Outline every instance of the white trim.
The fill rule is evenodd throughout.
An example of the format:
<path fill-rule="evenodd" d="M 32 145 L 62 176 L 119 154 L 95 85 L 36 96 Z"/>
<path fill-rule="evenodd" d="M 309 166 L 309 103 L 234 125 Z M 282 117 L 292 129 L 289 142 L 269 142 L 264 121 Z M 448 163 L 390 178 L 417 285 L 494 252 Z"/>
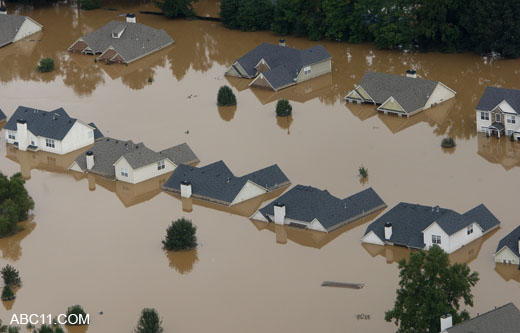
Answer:
<path fill-rule="evenodd" d="M 264 73 L 260 73 L 248 86 L 250 87 L 255 81 L 256 83 L 256 80 L 260 79 L 260 78 L 265 80 L 271 87 L 274 91 L 277 91 L 277 89 L 275 89 L 272 85 L 263 74 Z"/>
<path fill-rule="evenodd" d="M 378 111 L 389 112 L 401 113 L 398 111 L 393 111 L 389 109 L 382 110 L 383 105 L 389 101 L 391 99 L 401 107 L 403 113 L 409 114 L 408 113 L 396 99 L 392 96 L 391 96 L 377 108 Z"/>

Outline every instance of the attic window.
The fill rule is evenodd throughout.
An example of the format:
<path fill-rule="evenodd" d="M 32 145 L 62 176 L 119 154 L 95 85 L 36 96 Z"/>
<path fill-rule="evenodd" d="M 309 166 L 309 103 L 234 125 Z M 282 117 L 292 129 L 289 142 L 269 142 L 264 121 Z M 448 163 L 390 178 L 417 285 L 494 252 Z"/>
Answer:
<path fill-rule="evenodd" d="M 309 75 L 311 72 L 311 66 L 308 66 L 304 68 L 304 73 L 305 75 Z"/>

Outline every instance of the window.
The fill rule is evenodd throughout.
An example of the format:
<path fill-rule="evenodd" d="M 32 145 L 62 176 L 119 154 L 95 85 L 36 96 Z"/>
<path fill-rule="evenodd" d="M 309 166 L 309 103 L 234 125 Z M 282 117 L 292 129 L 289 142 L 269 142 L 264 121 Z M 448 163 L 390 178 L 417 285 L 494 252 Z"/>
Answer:
<path fill-rule="evenodd" d="M 311 73 L 311 67 L 309 66 L 307 67 L 305 67 L 304 70 L 304 74 L 307 75 Z"/>
<path fill-rule="evenodd" d="M 165 164 L 164 160 L 157 162 L 157 170 L 161 170 L 165 168 Z"/>
<path fill-rule="evenodd" d="M 501 115 L 497 113 L 495 115 L 495 120 L 496 122 L 500 122 L 501 120 Z"/>
<path fill-rule="evenodd" d="M 121 175 L 124 177 L 128 177 L 128 172 L 125 168 L 121 168 Z"/>
<path fill-rule="evenodd" d="M 469 235 L 473 233 L 473 225 L 471 225 L 467 227 L 467 235 Z"/>
<path fill-rule="evenodd" d="M 16 138 L 15 133 L 17 132 L 13 131 L 8 131 L 8 139 L 10 139 L 15 140 Z"/>
<path fill-rule="evenodd" d="M 513 115 L 511 115 L 507 117 L 507 123 L 512 124 L 516 124 L 516 117 Z"/>
<path fill-rule="evenodd" d="M 432 243 L 435 244 L 441 244 L 441 236 L 437 235 L 432 235 Z"/>
<path fill-rule="evenodd" d="M 51 148 L 55 148 L 55 143 L 53 139 L 50 139 L 46 138 L 46 146 Z"/>
<path fill-rule="evenodd" d="M 32 146 L 36 146 L 36 143 L 34 138 L 31 138 L 31 144 Z"/>
<path fill-rule="evenodd" d="M 481 120 L 489 120 L 489 113 L 487 112 L 481 112 Z"/>

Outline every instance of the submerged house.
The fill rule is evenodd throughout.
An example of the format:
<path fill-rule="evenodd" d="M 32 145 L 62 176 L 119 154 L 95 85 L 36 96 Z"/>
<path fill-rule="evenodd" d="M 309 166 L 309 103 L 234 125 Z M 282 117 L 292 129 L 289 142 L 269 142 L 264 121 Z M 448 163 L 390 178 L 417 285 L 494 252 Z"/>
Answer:
<path fill-rule="evenodd" d="M 495 262 L 500 263 L 516 265 L 520 267 L 520 226 L 519 226 L 506 236 L 500 240 L 498 246 L 494 255 L 495 259 Z"/>
<path fill-rule="evenodd" d="M 2 7 L 0 10 L 0 48 L 15 42 L 38 32 L 42 30 L 42 25 L 41 25 L 29 17 L 25 16 L 13 15 L 7 14 L 7 9 Z"/>
<path fill-rule="evenodd" d="M 436 105 L 455 97 L 456 92 L 440 82 L 418 78 L 415 70 L 407 70 L 406 76 L 375 72 L 366 72 L 358 85 L 345 96 L 346 102 L 359 103 L 367 103 L 378 105 L 377 110 L 386 114 L 391 113 L 408 117 L 419 112 L 430 108 Z"/>
<path fill-rule="evenodd" d="M 520 90 L 509 89 L 494 87 L 487 87 L 484 92 L 476 107 L 477 131 L 495 135 L 500 138 L 500 136 L 506 135 L 520 141 Z"/>
<path fill-rule="evenodd" d="M 223 161 L 218 161 L 203 167 L 195 167 L 184 165 L 178 167 L 163 187 L 163 190 L 173 193 L 180 194 L 182 198 L 194 198 L 212 202 L 227 206 L 231 206 L 284 187 L 289 185 L 290 181 L 282 171 L 276 164 L 240 177 L 235 176 Z"/>
<path fill-rule="evenodd" d="M 267 43 L 263 43 L 236 61 L 225 74 L 231 76 L 250 79 L 255 78 L 248 86 L 262 87 L 276 91 L 296 84 L 331 72 L 331 56 L 323 46 L 319 45 L 303 50 L 287 47 L 283 38 L 278 45 Z"/>
<path fill-rule="evenodd" d="M 122 63 L 126 64 L 130 63 L 168 46 L 175 42 L 163 29 L 159 30 L 136 22 L 136 18 L 134 14 L 126 14 L 126 22 L 118 21 L 112 21 L 99 29 L 93 32 L 83 36 L 74 42 L 68 49 L 70 52 L 94 55 L 100 55 L 96 60 L 114 63 Z"/>
<path fill-rule="evenodd" d="M 101 133 L 93 123 L 87 124 L 77 119 L 70 117 L 65 110 L 61 108 L 51 111 L 45 111 L 26 107 L 20 105 L 3 128 L 6 132 L 5 136 L 7 143 L 15 145 L 19 149 L 23 151 L 27 150 L 36 151 L 41 150 L 57 154 L 65 154 L 90 145 L 94 143 L 97 137 L 102 137 Z"/>
<path fill-rule="evenodd" d="M 96 174 L 112 180 L 118 180 L 129 183 L 136 184 L 147 180 L 173 171 L 183 164 L 195 164 L 199 162 L 197 157 L 186 143 L 181 144 L 158 152 L 151 150 L 142 143 L 135 144 L 131 140 L 126 141 L 110 138 L 105 138 L 99 141 L 87 151 L 78 156 L 69 168 L 70 170 L 79 172 Z"/>
<path fill-rule="evenodd" d="M 439 245 L 446 253 L 451 253 L 498 227 L 500 223 L 494 215 L 482 204 L 462 214 L 449 209 L 401 202 L 368 226 L 364 235 L 361 240 L 365 243 L 381 245 L 387 244 L 407 247 L 414 249 L 428 249 L 434 245 Z"/>
<path fill-rule="evenodd" d="M 470 319 L 461 322 L 453 326 L 453 320 L 451 315 L 447 314 L 441 317 L 440 321 L 441 325 L 441 333 L 518 333 L 520 325 L 520 311 L 512 302 L 499 307 Z"/>
<path fill-rule="evenodd" d="M 371 187 L 344 199 L 340 199 L 332 195 L 326 190 L 321 190 L 310 186 L 296 185 L 296 186 L 254 214 L 250 219 L 266 222 L 275 222 L 275 224 L 286 225 L 325 232 L 329 232 L 360 219 L 376 211 L 387 207 L 384 202 Z"/>

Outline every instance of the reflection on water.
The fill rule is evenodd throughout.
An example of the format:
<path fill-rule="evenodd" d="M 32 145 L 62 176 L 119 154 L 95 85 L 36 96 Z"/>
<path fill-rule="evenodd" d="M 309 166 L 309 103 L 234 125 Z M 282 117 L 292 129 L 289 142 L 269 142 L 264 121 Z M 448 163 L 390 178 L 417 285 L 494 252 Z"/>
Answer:
<path fill-rule="evenodd" d="M 276 116 L 276 121 L 279 127 L 287 131 L 287 134 L 290 134 L 290 127 L 293 122 L 293 117 L 291 114 L 290 116 L 282 117 Z"/>
<path fill-rule="evenodd" d="M 498 263 L 496 263 L 495 267 L 495 271 L 506 281 L 510 281 L 512 280 L 518 282 L 520 282 L 520 270 L 518 266 L 510 264 Z"/>
<path fill-rule="evenodd" d="M 10 237 L 0 238 L 0 250 L 2 253 L 2 258 L 7 260 L 14 261 L 19 260 L 22 254 L 22 249 L 21 244 L 22 240 L 26 238 L 36 227 L 36 223 L 32 220 L 33 216 L 29 220 L 19 223 L 19 226 L 24 229 Z"/>
<path fill-rule="evenodd" d="M 220 116 L 223 120 L 228 122 L 232 120 L 235 115 L 237 108 L 237 106 L 218 106 L 218 112 Z"/>
<path fill-rule="evenodd" d="M 491 136 L 487 137 L 485 133 L 477 133 L 478 150 L 478 154 L 489 162 L 501 165 L 506 171 L 516 166 L 520 166 L 520 144 L 517 142 L 511 142 L 508 138 L 498 139 L 497 137 Z"/>
<path fill-rule="evenodd" d="M 2 304 L 7 311 L 10 311 L 13 307 L 16 300 L 16 298 L 10 301 L 2 301 L 1 300 Z M 17 295 L 16 294 L 20 288 L 18 287 L 12 287 L 12 290 L 15 295 Z"/>
<path fill-rule="evenodd" d="M 198 254 L 198 249 L 187 251 L 165 251 L 167 257 L 169 261 L 169 266 L 174 269 L 180 274 L 182 275 L 190 273 L 193 269 L 194 265 L 199 261 Z"/>
<path fill-rule="evenodd" d="M 87 325 L 84 325 L 80 326 L 65 326 L 66 329 L 68 333 L 87 333 L 88 331 L 89 326 Z"/>

